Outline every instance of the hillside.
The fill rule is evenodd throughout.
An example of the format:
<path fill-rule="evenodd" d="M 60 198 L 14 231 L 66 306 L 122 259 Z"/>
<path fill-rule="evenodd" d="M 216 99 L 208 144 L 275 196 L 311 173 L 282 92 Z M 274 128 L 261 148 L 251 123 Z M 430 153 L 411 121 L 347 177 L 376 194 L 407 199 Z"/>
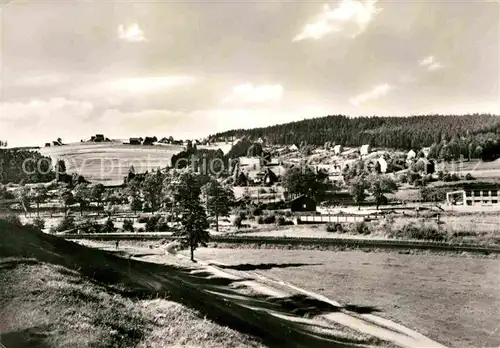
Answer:
<path fill-rule="evenodd" d="M 471 136 L 500 132 L 500 116 L 486 114 L 462 115 L 439 115 L 400 117 L 363 117 L 351 118 L 340 115 L 322 117 L 249 130 L 239 129 L 216 134 L 211 137 L 218 139 L 225 139 L 245 137 L 255 140 L 262 137 L 272 144 L 299 144 L 305 142 L 309 144 L 322 145 L 329 141 L 348 146 L 358 146 L 369 143 L 373 146 L 405 149 L 426 147 L 439 142 L 444 138 L 448 140 L 454 137 Z"/>

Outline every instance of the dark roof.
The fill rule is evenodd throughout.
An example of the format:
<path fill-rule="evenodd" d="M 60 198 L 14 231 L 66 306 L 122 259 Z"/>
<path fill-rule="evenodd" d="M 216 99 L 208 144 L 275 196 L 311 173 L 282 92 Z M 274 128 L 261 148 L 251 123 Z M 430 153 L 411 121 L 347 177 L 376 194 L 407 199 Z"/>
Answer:
<path fill-rule="evenodd" d="M 304 195 L 302 195 L 295 197 L 292 199 L 287 200 L 286 203 L 291 203 L 304 199 L 308 199 L 314 201 L 315 201 L 314 199 L 303 194 Z"/>

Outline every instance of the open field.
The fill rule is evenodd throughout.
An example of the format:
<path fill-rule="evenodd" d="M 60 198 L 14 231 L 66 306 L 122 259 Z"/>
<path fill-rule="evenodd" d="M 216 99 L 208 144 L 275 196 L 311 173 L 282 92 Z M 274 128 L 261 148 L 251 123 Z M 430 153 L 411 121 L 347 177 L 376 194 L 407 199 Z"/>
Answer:
<path fill-rule="evenodd" d="M 403 255 L 396 253 L 366 253 L 359 251 L 335 252 L 321 251 L 287 250 L 217 249 L 202 248 L 197 251 L 200 258 L 215 260 L 231 265 L 239 265 L 247 270 L 254 270 L 261 274 L 281 279 L 295 285 L 336 299 L 343 304 L 354 303 L 360 305 L 374 307 L 381 311 L 380 316 L 386 317 L 414 328 L 418 328 L 421 333 L 444 344 L 454 347 L 492 347 L 500 345 L 500 333 L 497 328 L 500 315 L 500 279 L 498 275 L 500 261 L 488 259 L 429 255 Z"/>
<path fill-rule="evenodd" d="M 121 250 L 109 251 L 93 249 L 32 230 L 0 221 L 0 282 L 2 294 L 0 305 L 1 322 L 0 333 L 2 340 L 10 346 L 35 347 L 67 347 L 71 341 L 73 347 L 156 347 L 160 346 L 233 347 L 287 346 L 304 347 L 343 347 L 364 346 L 395 347 L 389 341 L 382 339 L 376 334 L 366 333 L 350 326 L 327 322 L 321 314 L 334 310 L 349 323 L 361 323 L 364 319 L 356 319 L 357 307 L 342 307 L 266 287 L 253 279 L 238 277 L 208 266 L 168 262 L 179 258 L 159 252 L 160 261 L 142 262 L 136 258 L 155 254 L 155 250 L 147 249 L 135 258 Z M 411 336 L 391 333 L 389 329 L 371 325 L 372 332 L 383 332 L 397 340 L 414 340 Z"/>
<path fill-rule="evenodd" d="M 469 173 L 475 178 L 496 178 L 500 177 L 500 159 L 497 160 L 485 162 L 477 160 L 466 161 L 456 162 L 447 163 L 447 162 L 440 163 L 436 165 L 436 171 L 447 171 L 451 173 L 455 173 L 463 175 Z"/>
<path fill-rule="evenodd" d="M 64 159 L 69 173 L 76 172 L 92 182 L 102 182 L 103 184 L 116 185 L 123 183 L 123 179 L 128 173 L 130 166 L 134 166 L 136 172 L 143 172 L 165 167 L 171 165 L 171 159 L 173 155 L 182 151 L 184 147 L 180 145 L 152 146 L 131 145 L 116 143 L 95 143 L 91 144 L 85 143 L 81 145 L 79 144 L 42 148 L 40 151 L 43 155 L 51 157 L 54 164 L 57 159 Z"/>

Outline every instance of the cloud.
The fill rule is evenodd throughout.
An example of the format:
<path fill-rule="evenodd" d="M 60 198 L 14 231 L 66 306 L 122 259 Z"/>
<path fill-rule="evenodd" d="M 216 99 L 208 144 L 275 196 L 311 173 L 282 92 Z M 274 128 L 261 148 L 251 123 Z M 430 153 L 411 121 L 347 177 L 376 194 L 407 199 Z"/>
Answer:
<path fill-rule="evenodd" d="M 77 98 L 90 99 L 102 99 L 106 100 L 112 104 L 119 104 L 124 100 L 128 98 L 132 98 L 150 94 L 169 91 L 173 89 L 194 84 L 198 82 L 197 78 L 187 75 L 173 75 L 171 76 L 141 77 L 128 77 L 108 79 L 82 86 L 73 91 L 71 95 Z"/>
<path fill-rule="evenodd" d="M 388 94 L 392 87 L 390 85 L 386 84 L 382 84 L 382 85 L 375 86 L 371 91 L 364 93 L 361 94 L 354 97 L 349 100 L 350 103 L 356 106 L 360 106 L 360 105 L 372 100 L 377 99 Z"/>
<path fill-rule="evenodd" d="M 439 69 L 443 67 L 443 65 L 439 62 L 436 60 L 434 56 L 428 56 L 420 61 L 419 64 L 421 66 L 427 68 L 427 70 L 431 71 Z"/>
<path fill-rule="evenodd" d="M 342 0 L 336 8 L 332 9 L 327 5 L 325 5 L 322 13 L 318 15 L 315 21 L 306 25 L 303 29 L 301 33 L 294 37 L 292 41 L 299 41 L 307 39 L 319 39 L 332 32 L 339 32 L 347 30 L 350 26 L 354 26 L 350 35 L 353 38 L 365 31 L 368 25 L 382 9 L 376 7 L 378 0 Z"/>
<path fill-rule="evenodd" d="M 255 86 L 251 84 L 247 83 L 248 84 L 242 84 L 234 87 L 231 93 L 225 98 L 224 97 L 223 103 L 243 103 L 241 104 L 252 103 L 279 102 L 283 95 L 283 88 L 280 84 L 270 85 L 265 85 Z"/>
<path fill-rule="evenodd" d="M 55 139 L 68 130 L 75 131 L 73 130 L 81 131 L 84 127 L 84 120 L 91 116 L 94 110 L 93 104 L 89 102 L 62 98 L 53 98 L 45 100 L 35 99 L 25 103 L 14 103 L 4 102 L 0 107 L 1 112 L 0 125 L 0 139 L 7 139 L 11 145 L 34 144 L 40 144 Z"/>
<path fill-rule="evenodd" d="M 141 29 L 137 23 L 134 23 L 125 28 L 125 26 L 123 25 L 119 25 L 118 28 L 118 35 L 119 39 L 130 42 L 143 42 L 147 41 L 144 35 L 144 33 Z"/>
<path fill-rule="evenodd" d="M 42 87 L 53 86 L 61 84 L 66 82 L 70 79 L 66 76 L 51 74 L 46 75 L 33 75 L 21 78 L 15 81 L 14 85 L 22 87 Z"/>

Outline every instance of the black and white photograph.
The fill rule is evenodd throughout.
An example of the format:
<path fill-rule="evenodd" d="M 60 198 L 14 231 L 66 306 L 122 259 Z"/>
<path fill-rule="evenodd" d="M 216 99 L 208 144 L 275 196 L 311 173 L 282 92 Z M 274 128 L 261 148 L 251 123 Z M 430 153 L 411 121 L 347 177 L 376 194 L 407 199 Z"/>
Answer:
<path fill-rule="evenodd" d="M 0 348 L 470 348 L 500 348 L 500 0 L 0 0 Z"/>

